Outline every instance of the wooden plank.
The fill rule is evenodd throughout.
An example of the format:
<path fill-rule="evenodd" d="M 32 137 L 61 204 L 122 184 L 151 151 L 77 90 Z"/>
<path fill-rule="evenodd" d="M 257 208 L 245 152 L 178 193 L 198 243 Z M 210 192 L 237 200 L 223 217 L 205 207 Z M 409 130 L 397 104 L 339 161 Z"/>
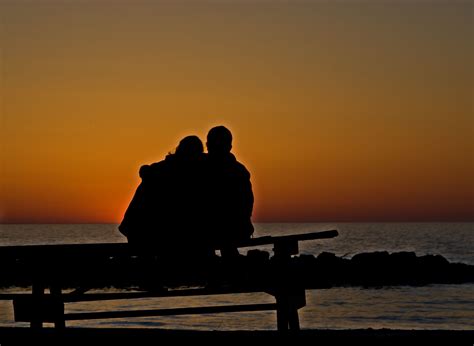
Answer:
<path fill-rule="evenodd" d="M 261 311 L 276 310 L 278 304 L 272 303 L 268 304 L 252 304 L 236 305 L 218 306 L 196 307 L 183 308 L 161 309 L 139 310 L 117 311 L 107 311 L 83 313 L 71 313 L 65 314 L 65 320 L 75 320 L 98 319 L 123 318 L 130 317 L 166 316 L 173 315 L 207 314 L 215 313 L 234 312 Z"/>
<path fill-rule="evenodd" d="M 34 328 L 39 329 L 43 327 L 42 319 L 39 316 L 40 311 L 44 310 L 41 305 L 44 301 L 44 292 L 45 288 L 43 284 L 40 282 L 34 282 L 32 288 L 32 297 L 35 304 L 35 305 L 39 304 L 40 306 L 36 306 L 33 310 L 34 315 L 33 313 L 34 318 L 31 319 L 31 323 L 30 324 L 31 328 Z"/>
<path fill-rule="evenodd" d="M 277 297 L 277 327 L 278 331 L 282 332 L 287 331 L 289 326 L 288 321 L 288 310 L 287 305 L 283 297 Z"/>
<path fill-rule="evenodd" d="M 213 295 L 236 294 L 262 292 L 266 293 L 267 288 L 259 287 L 244 288 L 240 287 L 224 287 L 220 288 L 197 288 L 181 289 L 165 291 L 118 292 L 108 293 L 96 293 L 74 294 L 62 294 L 61 299 L 65 302 L 95 301 L 102 300 L 111 300 L 134 299 L 161 297 L 199 296 L 204 295 Z M 21 299 L 25 297 L 30 297 L 31 293 L 15 293 L 11 294 L 0 294 L 0 300 L 10 300 Z"/>
<path fill-rule="evenodd" d="M 93 301 L 102 300 L 138 299 L 158 297 L 171 297 L 194 296 L 220 295 L 229 294 L 255 293 L 258 292 L 268 293 L 266 288 L 257 288 L 259 287 L 249 288 L 226 287 L 224 288 L 220 288 L 208 289 L 204 288 L 196 289 L 191 289 L 173 290 L 157 292 L 133 292 L 101 293 L 92 293 L 80 295 L 63 295 L 62 298 L 64 302 Z"/>
<path fill-rule="evenodd" d="M 0 301 L 3 300 L 13 300 L 19 298 L 21 299 L 22 297 L 31 296 L 31 293 L 13 293 L 9 294 L 0 294 Z"/>
<path fill-rule="evenodd" d="M 300 325 L 299 321 L 298 310 L 294 308 L 290 308 L 288 312 L 288 318 L 289 330 L 293 331 L 297 331 L 300 330 Z"/>
<path fill-rule="evenodd" d="M 94 244 L 65 244 L 43 245 L 7 246 L 0 246 L 0 260 L 3 258 L 35 258 L 45 259 L 81 257 L 100 257 L 129 256 L 134 255 L 137 250 L 131 249 L 128 243 L 98 243 Z M 282 236 L 268 236 L 253 238 L 238 244 L 237 247 L 250 247 L 273 244 L 277 242 L 298 241 L 335 238 L 338 234 L 337 230 L 326 231 Z"/>
<path fill-rule="evenodd" d="M 313 240 L 322 239 L 328 239 L 333 238 L 338 236 L 338 230 L 330 230 L 328 231 L 306 233 L 290 235 L 282 236 L 269 236 L 254 238 L 239 244 L 238 247 L 251 247 L 255 246 L 264 245 L 275 244 L 276 242 L 295 241 Z"/>
<path fill-rule="evenodd" d="M 86 254 L 90 256 L 107 254 L 107 256 L 122 255 L 132 254 L 133 250 L 132 251 L 127 243 L 95 243 L 93 244 L 64 244 L 42 245 L 3 246 L 0 246 L 0 257 L 22 257 L 29 254 L 60 255 L 69 255 Z M 331 230 L 329 231 L 316 232 L 281 236 L 268 236 L 253 238 L 237 244 L 237 247 L 250 247 L 254 246 L 274 244 L 275 242 L 312 240 L 333 238 L 338 236 L 337 230 Z"/>
<path fill-rule="evenodd" d="M 45 259 L 61 257 L 67 258 L 70 257 L 91 257 L 98 256 L 102 257 L 107 256 L 121 256 L 132 255 L 130 247 L 128 243 L 97 243 L 95 244 L 65 244 L 43 245 L 8 246 L 4 246 L 0 247 L 0 259 L 5 258 L 34 258 Z"/>
<path fill-rule="evenodd" d="M 64 317 L 63 319 L 64 313 L 64 303 L 62 299 L 62 292 L 61 287 L 57 285 L 54 285 L 50 287 L 50 293 L 51 297 L 57 301 L 62 305 L 62 313 L 60 313 L 56 314 L 54 324 L 55 324 L 55 328 L 57 328 L 61 329 L 66 327 Z"/>
<path fill-rule="evenodd" d="M 203 288 L 171 290 L 167 291 L 131 292 L 96 293 L 76 294 L 62 294 L 61 299 L 64 303 L 89 301 L 114 300 L 150 298 L 159 297 L 201 296 L 212 295 L 239 294 L 246 293 L 255 293 L 259 292 L 266 293 L 267 288 L 257 287 L 248 288 L 234 287 L 224 287 L 222 288 Z M 10 300 L 21 299 L 25 297 L 30 297 L 31 293 L 19 293 L 15 294 L 0 294 L 0 300 Z"/>
<path fill-rule="evenodd" d="M 15 321 L 22 322 L 30 322 L 33 328 L 41 328 L 43 322 L 55 322 L 57 326 L 63 326 L 64 324 L 62 317 L 64 316 L 64 303 L 56 296 L 48 294 L 41 297 L 36 297 L 32 295 L 16 299 L 13 302 Z"/>
<path fill-rule="evenodd" d="M 137 299 L 158 297 L 173 297 L 196 296 L 221 295 L 230 294 L 256 293 L 258 292 L 267 293 L 268 288 L 258 287 L 245 288 L 241 287 L 223 287 L 221 288 L 194 288 L 173 290 L 154 292 L 125 292 L 103 293 L 92 293 L 80 295 L 72 295 L 64 294 L 62 298 L 64 302 L 94 301 L 101 300 Z"/>

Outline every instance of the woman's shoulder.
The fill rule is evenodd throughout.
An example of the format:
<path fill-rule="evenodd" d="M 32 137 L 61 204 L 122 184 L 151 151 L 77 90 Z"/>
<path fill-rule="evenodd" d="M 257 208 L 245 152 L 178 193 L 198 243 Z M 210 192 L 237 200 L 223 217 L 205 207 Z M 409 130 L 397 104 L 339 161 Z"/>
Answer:
<path fill-rule="evenodd" d="M 143 179 L 145 179 L 151 176 L 161 173 L 165 168 L 167 164 L 166 164 L 165 160 L 161 160 L 163 161 L 156 162 L 152 164 L 148 165 L 142 165 L 139 170 L 139 176 Z"/>

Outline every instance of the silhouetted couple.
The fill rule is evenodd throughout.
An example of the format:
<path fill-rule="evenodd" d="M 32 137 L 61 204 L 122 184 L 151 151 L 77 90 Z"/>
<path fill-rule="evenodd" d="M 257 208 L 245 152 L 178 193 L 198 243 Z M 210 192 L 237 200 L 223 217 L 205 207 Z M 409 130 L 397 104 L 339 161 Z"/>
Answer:
<path fill-rule="evenodd" d="M 207 154 L 205 154 L 202 142 L 197 136 L 188 136 L 181 140 L 174 154 L 167 155 L 165 159 L 151 165 L 145 165 L 140 168 L 140 175 L 142 179 L 128 208 L 119 229 L 128 239 L 131 245 L 151 250 L 164 256 L 173 256 L 177 253 L 189 256 L 214 256 L 214 248 L 220 248 L 224 257 L 238 256 L 238 252 L 235 244 L 250 238 L 254 231 L 251 220 L 254 199 L 248 170 L 239 162 L 231 152 L 232 146 L 232 133 L 222 125 L 211 129 L 207 136 Z"/>

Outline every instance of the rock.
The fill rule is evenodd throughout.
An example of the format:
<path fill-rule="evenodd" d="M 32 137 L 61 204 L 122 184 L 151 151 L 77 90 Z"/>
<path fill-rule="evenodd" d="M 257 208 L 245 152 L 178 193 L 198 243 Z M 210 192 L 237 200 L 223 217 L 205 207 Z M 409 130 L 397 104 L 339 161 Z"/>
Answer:
<path fill-rule="evenodd" d="M 97 259 L 89 262 L 72 261 L 67 263 L 67 271 L 51 268 L 44 273 L 49 277 L 60 275 L 65 287 L 75 287 L 84 283 L 97 288 L 110 286 L 125 288 L 133 286 L 161 284 L 166 281 L 170 286 L 180 284 L 185 279 L 186 283 L 199 283 L 213 281 L 218 285 L 221 280 L 237 284 L 248 283 L 264 285 L 273 283 L 276 278 L 281 276 L 282 271 L 291 272 L 291 278 L 300 281 L 306 288 L 325 288 L 337 286 L 361 286 L 366 287 L 400 285 L 451 284 L 474 283 L 474 266 L 460 263 L 451 263 L 441 255 L 430 255 L 418 256 L 413 252 L 401 252 L 389 253 L 384 251 L 356 254 L 350 259 L 337 256 L 333 253 L 323 252 L 316 256 L 302 254 L 294 257 L 288 262 L 276 261 L 271 258 L 268 252 L 259 250 L 249 250 L 247 256 L 239 256 L 236 261 L 226 261 L 219 257 L 213 258 L 211 263 L 203 265 L 195 259 L 183 258 L 170 259 L 165 263 L 157 258 L 141 257 L 117 257 Z M 33 269 L 27 262 L 7 260 L 2 261 L 0 255 L 0 287 L 17 286 L 24 287 L 30 285 L 34 274 Z"/>

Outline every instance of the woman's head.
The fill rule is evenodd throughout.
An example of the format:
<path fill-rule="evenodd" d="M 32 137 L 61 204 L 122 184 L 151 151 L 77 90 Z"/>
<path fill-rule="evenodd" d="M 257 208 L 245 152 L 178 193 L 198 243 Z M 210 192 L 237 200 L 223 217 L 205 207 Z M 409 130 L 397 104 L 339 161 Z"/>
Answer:
<path fill-rule="evenodd" d="M 186 158 L 192 158 L 200 156 L 204 151 L 203 142 L 196 136 L 192 135 L 186 137 L 181 140 L 175 152 L 176 156 Z"/>

